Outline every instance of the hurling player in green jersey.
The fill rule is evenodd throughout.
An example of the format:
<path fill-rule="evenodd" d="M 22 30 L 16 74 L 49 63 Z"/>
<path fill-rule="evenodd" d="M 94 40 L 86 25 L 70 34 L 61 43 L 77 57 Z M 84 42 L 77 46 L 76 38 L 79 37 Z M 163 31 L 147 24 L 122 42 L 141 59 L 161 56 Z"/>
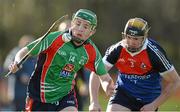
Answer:
<path fill-rule="evenodd" d="M 23 48 L 16 54 L 14 62 L 9 66 L 9 70 L 14 73 L 19 69 L 17 64 L 22 58 L 26 54 L 33 48 L 30 55 L 33 56 L 38 56 L 38 60 L 34 71 L 32 75 L 28 86 L 26 106 L 26 110 L 29 111 L 77 111 L 77 107 L 78 105 L 74 89 L 76 75 L 74 74 L 83 67 L 85 67 L 89 69 L 99 75 L 101 82 L 103 88 L 107 95 L 112 95 L 115 89 L 114 84 L 112 80 L 107 72 L 105 67 L 102 61 L 102 58 L 99 51 L 95 45 L 91 40 L 90 37 L 95 33 L 97 24 L 97 18 L 95 13 L 89 10 L 85 9 L 79 9 L 72 17 L 71 24 L 70 28 L 64 32 L 59 32 L 59 31 L 51 33 L 47 36 L 33 49 L 34 45 L 39 41 L 38 39 Z"/>

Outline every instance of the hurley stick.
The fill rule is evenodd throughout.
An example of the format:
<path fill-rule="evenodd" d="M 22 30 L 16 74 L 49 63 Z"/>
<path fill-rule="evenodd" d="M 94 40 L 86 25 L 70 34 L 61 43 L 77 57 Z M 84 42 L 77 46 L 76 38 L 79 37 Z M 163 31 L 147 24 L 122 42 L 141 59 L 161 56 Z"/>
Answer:
<path fill-rule="evenodd" d="M 68 15 L 65 15 L 61 17 L 53 23 L 46 33 L 44 35 L 37 40 L 39 40 L 34 46 L 30 51 L 29 49 L 29 52 L 19 61 L 21 62 L 18 62 L 17 66 L 20 67 L 26 60 L 29 56 L 31 52 L 32 51 L 33 51 L 38 44 L 51 32 L 52 32 L 54 28 L 58 25 L 64 20 L 68 18 Z M 11 74 L 11 71 L 10 71 L 4 76 L 7 77 Z"/>

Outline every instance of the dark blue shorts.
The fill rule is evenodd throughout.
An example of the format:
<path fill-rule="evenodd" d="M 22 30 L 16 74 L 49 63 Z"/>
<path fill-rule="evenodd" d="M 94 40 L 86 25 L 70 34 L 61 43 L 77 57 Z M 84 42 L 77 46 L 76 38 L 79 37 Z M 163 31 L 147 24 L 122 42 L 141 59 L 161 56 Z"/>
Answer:
<path fill-rule="evenodd" d="M 74 89 L 73 91 L 71 91 L 68 95 L 64 96 L 61 100 L 53 103 L 43 103 L 39 101 L 33 100 L 32 98 L 28 98 L 26 103 L 26 107 L 25 110 L 28 111 L 59 111 L 65 108 L 70 106 L 74 106 L 74 107 L 78 108 L 78 105 Z"/>
<path fill-rule="evenodd" d="M 146 103 L 136 99 L 136 98 L 128 94 L 128 92 L 124 90 L 125 89 L 118 87 L 120 88 L 116 88 L 116 92 L 115 93 L 110 99 L 109 104 L 118 104 L 123 106 L 131 110 L 132 111 L 140 111 L 141 107 L 142 107 L 146 104 L 149 104 L 147 103 Z"/>

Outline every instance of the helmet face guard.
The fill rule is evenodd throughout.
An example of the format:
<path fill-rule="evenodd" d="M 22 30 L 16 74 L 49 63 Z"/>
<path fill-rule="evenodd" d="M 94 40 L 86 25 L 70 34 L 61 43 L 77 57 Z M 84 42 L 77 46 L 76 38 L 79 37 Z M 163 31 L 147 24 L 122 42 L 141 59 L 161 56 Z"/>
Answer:
<path fill-rule="evenodd" d="M 132 18 L 131 20 L 130 18 L 126 24 L 124 31 L 122 34 L 123 34 L 123 38 L 126 38 L 126 36 L 129 36 L 133 38 L 143 38 L 143 40 L 141 46 L 138 48 L 129 48 L 127 45 L 127 50 L 131 52 L 136 52 L 140 50 L 144 44 L 146 37 L 147 39 L 149 29 L 151 28 L 149 27 L 147 22 L 141 18 Z"/>
<path fill-rule="evenodd" d="M 97 25 L 97 17 L 95 13 L 89 10 L 85 9 L 79 9 L 72 17 L 72 21 L 73 21 L 77 18 L 82 19 L 88 22 L 91 26 L 91 32 L 93 29 L 94 31 Z M 79 44 L 83 44 L 86 40 L 81 39 L 77 37 L 72 36 L 72 40 Z"/>

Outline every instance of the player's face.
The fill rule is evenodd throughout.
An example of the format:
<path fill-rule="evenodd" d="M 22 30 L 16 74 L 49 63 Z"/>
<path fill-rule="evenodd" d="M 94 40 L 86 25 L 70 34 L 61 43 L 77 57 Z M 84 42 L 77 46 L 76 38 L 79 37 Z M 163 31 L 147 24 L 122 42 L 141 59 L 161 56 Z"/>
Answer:
<path fill-rule="evenodd" d="M 132 50 L 133 52 L 133 49 L 135 53 L 136 51 L 134 50 L 140 49 L 138 48 L 142 47 L 143 42 L 144 40 L 144 36 L 135 36 L 127 35 L 126 33 L 125 38 L 127 46 L 127 48 Z"/>
<path fill-rule="evenodd" d="M 96 32 L 90 28 L 92 27 L 89 22 L 80 18 L 75 18 L 72 22 L 71 27 L 72 35 L 76 38 L 78 38 L 85 41 L 86 40 L 92 35 Z"/>

